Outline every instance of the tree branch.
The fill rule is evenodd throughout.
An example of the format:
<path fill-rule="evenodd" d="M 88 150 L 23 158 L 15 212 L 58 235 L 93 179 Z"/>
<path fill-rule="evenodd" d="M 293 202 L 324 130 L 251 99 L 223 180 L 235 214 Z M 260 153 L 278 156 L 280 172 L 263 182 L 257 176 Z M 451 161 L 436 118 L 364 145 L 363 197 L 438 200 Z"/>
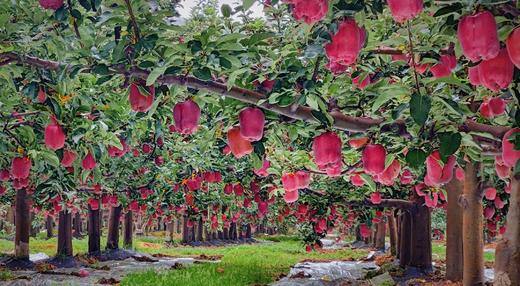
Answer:
<path fill-rule="evenodd" d="M 343 202 L 343 204 L 351 206 L 366 207 L 374 207 L 395 208 L 408 210 L 412 210 L 417 207 L 417 204 L 413 202 L 405 200 L 395 199 L 383 199 L 380 204 L 374 204 L 371 202 L 366 200 L 364 201 L 347 201 Z"/>
<path fill-rule="evenodd" d="M 420 84 L 416 67 L 416 63 L 415 59 L 414 48 L 412 38 L 411 28 L 410 19 L 407 23 L 408 36 L 410 53 L 411 61 L 412 63 L 413 73 L 416 85 L 417 93 L 420 94 Z"/>
<path fill-rule="evenodd" d="M 285 107 L 283 106 L 270 104 L 266 102 L 267 96 L 259 92 L 238 87 L 233 87 L 229 89 L 226 84 L 212 81 L 205 81 L 189 76 L 167 75 L 162 75 L 156 81 L 157 83 L 183 86 L 218 94 L 222 96 L 233 98 L 242 102 L 257 105 L 261 108 L 295 119 L 310 122 L 319 122 L 313 115 L 311 108 L 304 106 L 299 106 L 293 111 L 290 106 Z M 385 119 L 364 117 L 357 117 L 346 115 L 336 110 L 329 112 L 334 120 L 332 127 L 339 130 L 359 133 L 366 132 L 369 128 L 381 125 Z M 45 60 L 30 56 L 21 56 L 12 52 L 0 53 L 0 60 L 9 59 L 20 64 L 30 65 L 34 67 L 57 71 L 63 68 L 68 69 L 73 67 L 68 65 L 54 61 Z M 506 126 L 495 126 L 478 123 L 471 119 L 467 119 L 462 125 L 459 130 L 465 132 L 483 132 L 491 134 L 500 139 L 511 128 Z M 111 73 L 115 75 L 123 75 L 146 80 L 150 72 L 136 67 L 127 69 L 123 66 L 119 65 L 111 67 Z M 81 70 L 87 73 L 92 69 L 88 66 L 83 66 Z M 400 120 L 393 122 L 398 125 L 404 125 L 405 121 Z"/>
<path fill-rule="evenodd" d="M 140 39 L 140 34 L 138 24 L 131 5 L 130 0 L 125 0 L 125 3 L 127 7 L 131 20 L 135 36 L 137 43 Z"/>
<path fill-rule="evenodd" d="M 77 22 L 77 19 L 74 17 L 72 17 L 73 25 L 73 29 L 77 38 L 81 40 L 81 36 L 79 30 Z M 69 12 L 72 16 L 72 10 L 73 12 L 71 0 L 67 0 Z M 81 41 L 80 44 L 83 49 L 83 45 Z"/>

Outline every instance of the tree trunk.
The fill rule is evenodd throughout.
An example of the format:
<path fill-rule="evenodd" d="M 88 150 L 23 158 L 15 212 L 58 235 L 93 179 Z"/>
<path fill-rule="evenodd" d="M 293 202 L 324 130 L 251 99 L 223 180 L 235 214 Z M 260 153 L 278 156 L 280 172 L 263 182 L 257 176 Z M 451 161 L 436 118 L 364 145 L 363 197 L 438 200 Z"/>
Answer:
<path fill-rule="evenodd" d="M 207 226 L 204 226 L 203 231 L 204 240 L 206 241 L 210 241 L 211 239 L 211 238 L 209 234 Z"/>
<path fill-rule="evenodd" d="M 118 207 L 113 207 L 110 209 L 110 213 L 108 227 L 107 242 L 106 249 L 112 250 L 119 249 L 119 230 L 120 222 L 121 210 L 122 210 L 121 206 L 116 206 Z"/>
<path fill-rule="evenodd" d="M 393 214 L 393 209 L 391 214 L 387 216 L 389 233 L 391 254 L 395 256 L 396 254 L 397 256 L 397 231 L 395 218 Z"/>
<path fill-rule="evenodd" d="M 223 230 L 224 240 L 229 240 L 229 228 L 225 228 L 224 226 Z"/>
<path fill-rule="evenodd" d="M 424 205 L 424 197 L 419 197 L 414 193 L 412 199 L 417 203 L 417 207 L 412 214 L 411 239 L 412 246 L 411 260 L 408 265 L 410 266 L 419 268 L 424 271 L 431 271 L 432 269 L 431 223 L 431 216 L 430 209 Z"/>
<path fill-rule="evenodd" d="M 198 219 L 197 229 L 196 240 L 199 241 L 203 241 L 203 222 L 202 217 Z"/>
<path fill-rule="evenodd" d="M 494 285 L 498 286 L 507 285 L 520 285 L 520 175 L 511 178 L 511 193 L 506 225 L 506 231 L 501 239 L 498 243 L 496 249 L 495 272 L 495 278 Z"/>
<path fill-rule="evenodd" d="M 30 230 L 29 201 L 29 197 L 28 197 L 25 189 L 21 189 L 16 191 L 15 228 L 15 254 L 16 258 L 20 259 L 29 260 L 29 234 Z"/>
<path fill-rule="evenodd" d="M 400 248 L 400 255 L 399 253 L 400 261 L 400 266 L 404 268 L 410 263 L 412 250 L 411 245 L 412 245 L 411 240 L 411 215 L 409 211 L 403 210 L 400 216 L 400 236 L 399 240 Z"/>
<path fill-rule="evenodd" d="M 58 239 L 57 252 L 57 256 L 66 257 L 72 257 L 73 253 L 72 242 L 72 213 L 68 210 L 63 210 L 59 212 L 58 233 Z"/>
<path fill-rule="evenodd" d="M 142 215 L 138 213 L 136 219 L 134 226 L 135 228 L 135 234 L 138 236 L 143 234 L 142 221 Z"/>
<path fill-rule="evenodd" d="M 88 254 L 98 254 L 101 250 L 101 244 L 100 240 L 101 234 L 101 212 L 99 209 L 95 210 L 92 210 L 89 204 L 88 211 Z"/>
<path fill-rule="evenodd" d="M 233 222 L 231 223 L 230 232 L 231 230 L 230 239 L 233 240 L 237 240 L 237 224 Z"/>
<path fill-rule="evenodd" d="M 463 266 L 464 262 L 463 255 L 463 212 L 461 207 L 459 204 L 459 197 L 462 195 L 464 184 L 457 179 L 454 177 L 446 187 L 447 195 L 447 213 L 446 246 L 446 279 L 454 282 L 463 280 Z"/>
<path fill-rule="evenodd" d="M 377 228 L 376 232 L 375 241 L 375 248 L 382 251 L 385 251 L 385 247 L 386 229 L 386 223 L 382 218 L 381 222 L 378 223 L 376 227 Z"/>
<path fill-rule="evenodd" d="M 158 231 L 161 231 L 161 217 L 158 217 L 157 219 L 157 223 L 155 228 L 157 228 L 154 230 Z"/>
<path fill-rule="evenodd" d="M 190 241 L 189 229 L 187 225 L 187 217 L 184 216 L 182 226 L 183 224 L 182 235 L 182 242 L 185 243 L 189 243 Z"/>
<path fill-rule="evenodd" d="M 401 245 L 400 247 L 401 239 L 401 216 L 402 212 L 405 212 L 402 210 L 396 210 L 394 213 L 395 220 L 396 224 L 397 241 L 396 246 L 396 252 L 397 250 L 396 257 L 398 259 L 400 259 L 400 255 Z"/>
<path fill-rule="evenodd" d="M 246 236 L 245 238 L 247 239 L 251 239 L 252 237 L 251 226 L 252 225 L 248 224 L 246 226 L 246 233 L 245 237 Z"/>
<path fill-rule="evenodd" d="M 79 238 L 82 237 L 82 221 L 80 212 L 79 211 L 75 214 L 73 222 L 74 228 L 74 236 L 75 238 Z"/>
<path fill-rule="evenodd" d="M 53 227 L 54 221 L 52 217 L 53 216 L 47 215 L 45 225 L 46 225 L 47 239 L 49 239 L 53 237 Z"/>
<path fill-rule="evenodd" d="M 181 233 L 182 229 L 181 228 L 181 220 L 182 219 L 178 218 L 176 220 L 176 231 L 178 234 Z"/>
<path fill-rule="evenodd" d="M 355 230 L 356 243 L 357 242 L 363 242 L 364 240 L 364 239 L 361 234 L 360 228 L 358 225 Z M 268 232 L 270 232 L 270 229 L 268 229 Z"/>
<path fill-rule="evenodd" d="M 126 249 L 132 249 L 133 247 L 133 215 L 132 211 L 128 210 L 125 215 L 124 222 L 124 228 L 123 247 Z"/>
<path fill-rule="evenodd" d="M 199 229 L 199 225 L 202 223 L 197 220 L 196 222 L 195 220 L 193 227 L 192 226 L 192 231 L 193 241 L 197 242 L 201 241 L 200 238 L 198 231 Z"/>
<path fill-rule="evenodd" d="M 174 222 L 173 220 L 167 224 L 167 232 L 168 234 L 166 240 L 167 243 L 173 243 L 174 239 L 174 233 L 175 229 Z"/>
<path fill-rule="evenodd" d="M 484 285 L 485 282 L 484 277 L 483 246 L 483 212 L 481 191 L 478 186 L 477 177 L 478 164 L 473 164 L 469 162 L 466 164 L 462 203 L 463 213 L 463 245 L 464 249 L 463 254 L 464 259 L 463 274 L 463 285 Z"/>

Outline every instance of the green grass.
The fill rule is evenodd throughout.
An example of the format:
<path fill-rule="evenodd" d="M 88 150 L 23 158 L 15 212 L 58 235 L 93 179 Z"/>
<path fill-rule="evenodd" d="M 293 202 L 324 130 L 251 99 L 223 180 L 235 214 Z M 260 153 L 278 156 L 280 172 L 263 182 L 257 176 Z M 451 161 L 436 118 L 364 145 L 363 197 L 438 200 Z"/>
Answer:
<path fill-rule="evenodd" d="M 433 242 L 432 245 L 432 257 L 435 261 L 435 259 L 441 260 L 445 260 L 446 248 L 445 244 L 442 242 Z M 487 262 L 493 262 L 495 259 L 495 253 L 491 252 L 484 252 L 484 260 Z"/>
<path fill-rule="evenodd" d="M 287 273 L 292 265 L 306 259 L 326 260 L 331 259 L 358 259 L 366 255 L 366 251 L 355 251 L 346 249 L 331 251 L 306 253 L 302 245 L 292 239 L 284 238 L 282 242 L 265 244 L 243 245 L 223 247 L 203 247 L 199 248 L 187 247 L 180 247 L 150 251 L 176 256 L 201 255 L 222 255 L 222 262 L 195 265 L 181 269 L 159 272 L 149 271 L 131 274 L 124 278 L 121 285 L 170 285 L 197 286 L 202 285 L 213 286 L 256 285 L 264 285 L 275 281 L 279 276 Z"/>
<path fill-rule="evenodd" d="M 205 255 L 210 256 L 222 256 L 221 263 L 211 263 L 197 264 L 181 269 L 157 272 L 143 268 L 143 272 L 131 274 L 124 278 L 120 285 L 151 285 L 155 286 L 168 285 L 181 285 L 186 286 L 203 285 L 207 286 L 264 285 L 277 280 L 280 275 L 287 274 L 291 266 L 303 260 L 331 260 L 358 259 L 366 256 L 368 251 L 343 249 L 339 250 L 307 253 L 298 239 L 292 236 L 263 236 L 259 239 L 272 241 L 268 243 L 244 245 L 233 245 L 222 247 L 191 247 L 183 246 L 167 248 L 162 238 L 148 237 L 134 237 L 134 250 L 152 254 L 157 253 L 181 257 Z M 56 237 L 48 240 L 30 238 L 30 253 L 43 252 L 52 257 L 56 252 Z M 79 240 L 74 238 L 73 243 L 74 253 L 85 253 L 88 248 L 88 238 Z M 13 254 L 14 245 L 12 241 L 0 239 L 0 253 Z M 105 239 L 102 239 L 102 247 L 105 243 Z"/>
<path fill-rule="evenodd" d="M 56 255 L 57 245 L 57 238 L 55 237 L 50 239 L 45 239 L 31 238 L 29 243 L 30 247 L 30 253 L 44 253 L 50 256 Z M 74 253 L 86 253 L 88 249 L 88 241 L 87 237 L 79 240 L 77 239 L 73 239 L 73 245 Z M 14 243 L 15 242 L 3 239 L 0 239 L 0 252 L 7 254 L 13 254 L 14 250 Z M 102 238 L 102 245 L 105 245 L 106 240 Z"/>

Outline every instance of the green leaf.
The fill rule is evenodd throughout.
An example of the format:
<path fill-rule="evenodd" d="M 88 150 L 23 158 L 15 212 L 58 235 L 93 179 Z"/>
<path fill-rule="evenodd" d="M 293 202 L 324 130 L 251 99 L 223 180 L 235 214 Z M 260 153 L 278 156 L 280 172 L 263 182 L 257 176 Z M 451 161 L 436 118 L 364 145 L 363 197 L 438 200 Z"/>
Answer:
<path fill-rule="evenodd" d="M 158 77 L 160 77 L 165 71 L 167 67 L 163 66 L 165 67 L 160 67 L 156 68 L 149 74 L 147 79 L 146 82 L 146 86 L 150 86 L 154 84 Z"/>
<path fill-rule="evenodd" d="M 453 13 L 457 12 L 460 13 L 462 12 L 463 4 L 460 3 L 456 3 L 456 4 L 443 7 L 444 8 L 441 8 L 434 13 L 433 17 L 438 17 Z"/>
<path fill-rule="evenodd" d="M 461 144 L 462 136 L 458 133 L 441 133 L 443 134 L 439 134 L 440 142 L 440 148 L 439 150 L 442 157 L 447 157 L 455 153 L 459 148 Z"/>
<path fill-rule="evenodd" d="M 258 141 L 253 143 L 254 151 L 254 153 L 258 155 L 261 158 L 263 158 L 265 154 L 265 147 L 262 141 Z"/>
<path fill-rule="evenodd" d="M 427 155 L 423 150 L 417 149 L 413 149 L 409 150 L 406 156 L 406 161 L 409 166 L 413 168 L 418 168 L 424 165 Z"/>
<path fill-rule="evenodd" d="M 371 176 L 367 175 L 369 174 L 361 174 L 360 175 L 366 183 L 369 188 L 371 192 L 375 192 L 376 190 L 376 185 Z"/>
<path fill-rule="evenodd" d="M 194 70 L 193 73 L 194 76 L 202 80 L 210 80 L 211 78 L 211 72 L 209 68 L 205 67 L 202 67 L 204 68 Z"/>
<path fill-rule="evenodd" d="M 40 158 L 39 159 L 54 167 L 59 167 L 60 163 L 59 159 L 54 152 L 46 150 L 43 150 L 38 153 L 38 154 Z"/>
<path fill-rule="evenodd" d="M 256 169 L 260 169 L 262 166 L 263 162 L 257 153 L 253 153 L 251 157 L 252 161 L 253 168 Z"/>
<path fill-rule="evenodd" d="M 375 100 L 372 106 L 372 112 L 374 113 L 382 106 L 391 100 L 397 97 L 400 97 L 408 94 L 408 90 L 403 86 L 399 85 L 391 85 L 380 88 L 380 93 Z"/>
<path fill-rule="evenodd" d="M 242 4 L 243 11 L 245 11 L 251 8 L 254 3 L 257 0 L 243 0 L 243 6 Z"/>
<path fill-rule="evenodd" d="M 100 65 L 96 65 L 92 68 L 92 72 L 96 74 L 103 75 L 108 75 L 109 73 L 109 71 L 108 66 L 107 66 L 103 64 L 98 64 Z"/>
<path fill-rule="evenodd" d="M 428 118 L 431 107 L 431 98 L 428 96 L 423 96 L 419 94 L 416 93 L 412 95 L 410 102 L 410 112 L 412 117 L 417 124 L 421 125 L 421 126 L 425 124 Z"/>
<path fill-rule="evenodd" d="M 79 0 L 80 5 L 86 10 L 88 11 L 92 9 L 90 8 L 92 8 L 89 0 Z"/>
<path fill-rule="evenodd" d="M 395 154 L 388 154 L 385 159 L 385 170 L 392 164 L 395 159 Z"/>
<path fill-rule="evenodd" d="M 404 103 L 402 104 L 401 104 L 392 110 L 392 119 L 397 120 L 405 110 L 409 108 L 409 104 L 408 103 Z"/>
<path fill-rule="evenodd" d="M 327 116 L 323 113 L 319 111 L 313 110 L 312 109 L 311 113 L 313 116 L 315 118 L 323 125 L 327 127 L 329 127 L 333 124 L 332 123 Z"/>
<path fill-rule="evenodd" d="M 440 102 L 450 111 L 454 114 L 459 115 L 463 115 L 463 113 L 456 102 L 448 98 L 445 98 L 441 96 L 436 96 L 435 99 Z"/>
<path fill-rule="evenodd" d="M 239 69 L 234 71 L 230 74 L 228 79 L 227 82 L 227 87 L 229 91 L 235 84 L 237 79 L 240 75 L 242 75 L 248 71 L 248 69 L 244 69 Z"/>
<path fill-rule="evenodd" d="M 35 141 L 36 137 L 33 128 L 27 125 L 25 125 L 17 128 L 17 132 L 19 136 L 20 139 L 28 145 L 32 144 Z"/>
<path fill-rule="evenodd" d="M 151 95 L 149 90 L 148 86 L 137 85 L 138 89 L 141 94 L 145 96 L 149 96 Z"/>
<path fill-rule="evenodd" d="M 226 18 L 229 18 L 230 17 L 232 12 L 232 8 L 228 5 L 227 4 L 223 4 L 221 7 L 221 11 L 222 15 Z"/>
<path fill-rule="evenodd" d="M 306 100 L 306 104 L 314 110 L 320 110 L 318 103 L 318 99 L 319 100 L 317 96 L 313 94 L 308 94 L 305 98 Z"/>
<path fill-rule="evenodd" d="M 264 40 L 275 36 L 275 34 L 273 33 L 265 32 L 261 32 L 263 33 L 259 33 L 253 34 L 247 42 L 248 43 L 241 42 L 244 44 L 248 44 L 246 45 L 251 46 L 255 45 Z"/>

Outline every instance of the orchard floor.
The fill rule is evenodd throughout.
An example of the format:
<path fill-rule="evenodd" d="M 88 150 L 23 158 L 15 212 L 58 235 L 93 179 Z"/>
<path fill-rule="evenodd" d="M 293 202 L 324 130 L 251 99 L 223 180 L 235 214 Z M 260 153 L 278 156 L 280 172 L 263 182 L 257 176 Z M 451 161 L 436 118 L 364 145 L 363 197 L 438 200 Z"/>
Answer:
<path fill-rule="evenodd" d="M 347 267 L 351 266 L 367 256 L 370 250 L 364 249 L 353 250 L 348 248 L 330 249 L 308 253 L 296 238 L 287 236 L 260 237 L 266 242 L 253 244 L 230 245 L 219 247 L 198 247 L 182 246 L 168 247 L 163 243 L 164 239 L 161 235 L 154 237 L 136 237 L 134 241 L 135 251 L 152 255 L 161 254 L 170 257 L 216 258 L 218 262 L 197 263 L 186 266 L 182 263 L 174 267 L 158 268 L 149 263 L 129 263 L 133 267 L 131 273 L 125 273 L 113 282 L 120 282 L 120 285 L 151 285 L 156 286 L 169 285 L 198 286 L 227 286 L 252 286 L 267 285 L 279 280 L 288 274 L 298 276 L 298 267 L 290 269 L 295 265 L 299 265 L 315 267 L 312 263 L 334 261 Z M 44 253 L 51 256 L 56 252 L 56 238 L 47 240 L 43 239 L 30 239 L 31 253 Z M 443 242 L 435 242 L 433 246 L 433 255 L 436 265 L 442 267 L 444 256 L 445 247 Z M 87 238 L 79 240 L 74 238 L 73 243 L 75 253 L 85 253 L 87 249 Z M 14 246 L 12 241 L 0 239 L 0 253 L 11 254 Z M 0 281 L 5 280 L 9 281 L 15 276 L 21 276 L 8 271 L 0 271 Z M 100 273 L 104 275 L 102 271 L 87 268 L 92 274 L 89 281 L 98 281 Z M 494 259 L 494 252 L 486 251 L 485 260 L 491 264 Z M 0 282 L 0 285 L 18 285 L 11 282 Z M 75 281 L 88 278 L 73 277 Z M 302 284 L 276 284 L 280 285 L 304 285 Z M 98 276 L 93 280 L 94 271 Z M 318 285 L 337 285 L 324 283 Z M 34 285 L 25 283 L 20 285 Z M 77 285 L 74 281 L 71 285 Z M 176 262 L 172 260 L 167 263 Z M 62 272 L 65 270 L 57 269 Z M 102 277 L 108 279 L 111 277 Z"/>
<path fill-rule="evenodd" d="M 288 273 L 291 266 L 301 261 L 307 260 L 316 261 L 343 260 L 356 260 L 366 256 L 369 251 L 365 250 L 337 249 L 318 252 L 306 253 L 303 246 L 296 238 L 281 236 L 269 237 L 270 242 L 251 244 L 231 245 L 220 247 L 193 247 L 185 246 L 167 247 L 162 242 L 164 238 L 144 237 L 136 237 L 134 243 L 135 250 L 142 253 L 159 254 L 176 257 L 217 257 L 221 261 L 217 263 L 201 263 L 186 267 L 180 267 L 174 270 L 166 270 L 162 271 L 148 270 L 145 263 L 143 263 L 142 271 L 132 273 L 121 279 L 121 285 L 181 285 L 185 286 L 198 285 L 232 285 L 265 285 L 273 282 Z M 30 239 L 31 254 L 38 253 L 44 253 L 51 256 L 56 252 L 56 238 L 47 240 L 43 239 Z M 85 253 L 87 249 L 87 238 L 79 240 L 73 239 L 74 253 Z M 12 254 L 14 246 L 12 241 L 0 239 L 0 252 L 6 254 Z M 0 275 L 0 280 L 6 280 L 13 277 L 13 273 L 4 270 Z"/>

